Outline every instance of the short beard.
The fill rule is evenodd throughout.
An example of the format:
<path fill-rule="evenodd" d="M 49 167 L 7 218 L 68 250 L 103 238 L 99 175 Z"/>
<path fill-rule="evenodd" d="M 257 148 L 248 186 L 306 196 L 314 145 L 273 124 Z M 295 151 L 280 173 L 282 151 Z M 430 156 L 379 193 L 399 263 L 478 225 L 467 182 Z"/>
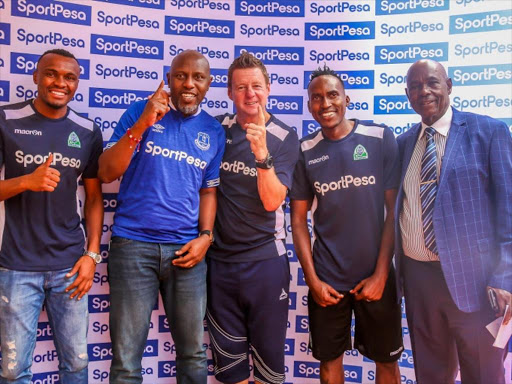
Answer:
<path fill-rule="evenodd" d="M 196 104 L 192 106 L 182 105 L 179 101 L 177 106 L 178 110 L 184 114 L 185 115 L 190 115 L 194 114 L 197 110 L 198 108 L 198 104 Z"/>

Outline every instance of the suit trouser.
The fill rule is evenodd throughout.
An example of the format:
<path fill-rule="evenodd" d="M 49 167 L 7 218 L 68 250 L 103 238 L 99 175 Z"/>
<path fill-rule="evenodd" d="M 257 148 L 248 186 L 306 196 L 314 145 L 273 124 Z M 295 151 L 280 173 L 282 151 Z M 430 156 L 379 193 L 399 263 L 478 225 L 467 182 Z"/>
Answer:
<path fill-rule="evenodd" d="M 504 362 L 507 350 L 492 347 L 493 339 L 485 326 L 495 319 L 495 315 L 489 306 L 476 312 L 468 313 L 459 310 L 451 297 L 439 262 L 420 262 L 404 256 L 402 260 L 402 269 L 407 317 L 413 351 L 415 372 L 418 384 L 454 384 L 459 364 L 462 384 L 505 384 Z"/>

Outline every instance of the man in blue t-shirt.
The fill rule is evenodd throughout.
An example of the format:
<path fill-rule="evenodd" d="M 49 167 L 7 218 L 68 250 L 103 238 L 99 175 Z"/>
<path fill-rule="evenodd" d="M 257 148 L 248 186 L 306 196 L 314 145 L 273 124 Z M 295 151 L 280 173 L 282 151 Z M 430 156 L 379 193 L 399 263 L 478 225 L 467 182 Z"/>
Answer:
<path fill-rule="evenodd" d="M 310 337 L 310 346 L 316 359 L 320 360 L 321 382 L 340 383 L 344 382 L 343 357 L 345 350 L 352 349 L 351 336 L 352 311 L 355 315 L 355 347 L 365 356 L 376 362 L 376 384 L 399 384 L 400 378 L 397 361 L 403 349 L 401 331 L 401 309 L 396 300 L 394 274 L 391 264 L 393 253 L 393 212 L 399 178 L 398 148 L 392 131 L 382 126 L 346 118 L 345 113 L 350 100 L 345 94 L 343 82 L 335 72 L 326 67 L 313 72 L 308 88 L 308 109 L 322 129 L 301 139 L 301 149 L 294 176 L 294 184 L 290 195 L 293 240 L 309 290 L 308 302 Z M 313 226 L 313 249 L 307 222 L 307 211 L 311 211 Z"/>
<path fill-rule="evenodd" d="M 254 364 L 254 379 L 256 383 L 281 384 L 284 380 L 284 349 L 288 313 L 289 267 L 284 242 L 285 236 L 283 203 L 292 182 L 293 171 L 298 155 L 298 139 L 295 131 L 265 110 L 270 89 L 268 73 L 262 62 L 249 53 L 244 53 L 231 64 L 228 73 L 228 95 L 236 107 L 236 115 L 228 114 L 217 117 L 226 130 L 226 148 L 220 172 L 222 182 L 218 189 L 218 209 L 215 225 L 215 241 L 208 253 L 208 306 L 207 321 L 215 363 L 215 376 L 219 381 L 227 383 L 247 383 L 250 373 L 248 353 L 250 348 Z"/>
<path fill-rule="evenodd" d="M 98 159 L 102 151 L 102 131 L 90 120 L 80 116 L 68 106 L 79 84 L 80 67 L 75 57 L 68 50 L 54 49 L 45 52 L 39 59 L 33 78 L 37 88 L 37 97 L 32 100 L 0 107 L 0 253 L 0 334 L 2 357 L 0 371 L 0 383 L 30 383 L 32 376 L 31 367 L 37 332 L 37 322 L 44 303 L 52 330 L 59 362 L 59 381 L 65 384 L 88 384 L 87 332 L 88 328 L 88 292 L 93 283 L 96 264 L 102 260 L 99 254 L 103 219 L 103 202 L 100 182 L 97 176 Z M 85 191 L 84 209 L 86 224 L 84 228 L 78 202 L 77 186 L 81 177 Z"/>
<path fill-rule="evenodd" d="M 206 267 L 204 256 L 213 239 L 213 227 L 216 210 L 216 188 L 219 184 L 219 168 L 225 144 L 225 134 L 220 124 L 199 107 L 211 83 L 209 61 L 196 51 L 187 50 L 176 56 L 167 75 L 171 94 L 163 90 L 163 80 L 156 92 L 147 100 L 136 102 L 123 114 L 105 151 L 100 158 L 99 178 L 108 183 L 122 176 L 110 245 L 108 272 L 110 288 L 110 327 L 113 355 L 110 377 L 110 383 L 142 383 L 141 362 L 149 329 L 151 313 L 156 303 L 160 291 L 176 349 L 177 380 L 181 383 L 205 384 L 207 380 L 206 350 L 203 344 L 203 323 L 206 307 Z"/>

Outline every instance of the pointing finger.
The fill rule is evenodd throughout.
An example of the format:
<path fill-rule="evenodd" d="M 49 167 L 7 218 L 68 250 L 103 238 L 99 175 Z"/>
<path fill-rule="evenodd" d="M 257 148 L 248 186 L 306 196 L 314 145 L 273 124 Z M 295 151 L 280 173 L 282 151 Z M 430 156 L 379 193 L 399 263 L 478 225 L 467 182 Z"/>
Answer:
<path fill-rule="evenodd" d="M 265 114 L 262 106 L 260 105 L 258 105 L 259 117 L 259 125 L 265 127 Z"/>

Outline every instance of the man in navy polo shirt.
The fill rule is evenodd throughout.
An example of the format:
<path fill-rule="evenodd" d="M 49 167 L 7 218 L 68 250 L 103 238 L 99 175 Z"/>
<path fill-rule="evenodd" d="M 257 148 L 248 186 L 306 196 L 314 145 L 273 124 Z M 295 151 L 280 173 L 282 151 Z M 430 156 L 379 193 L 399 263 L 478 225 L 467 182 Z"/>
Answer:
<path fill-rule="evenodd" d="M 343 82 L 335 72 L 325 67 L 313 72 L 308 88 L 308 108 L 322 129 L 301 139 L 301 149 L 295 173 L 291 201 L 292 232 L 295 248 L 304 271 L 305 280 L 309 288 L 308 304 L 310 335 L 310 346 L 316 359 L 320 360 L 321 383 L 344 383 L 343 356 L 346 350 L 352 349 L 351 336 L 352 311 L 355 315 L 355 347 L 365 356 L 376 362 L 376 384 L 399 384 L 400 378 L 397 361 L 403 349 L 401 331 L 401 309 L 396 300 L 394 274 L 392 266 L 393 246 L 394 205 L 399 178 L 398 148 L 392 130 L 374 124 L 345 118 L 345 113 L 350 100 L 345 94 Z M 307 211 L 311 211 L 313 223 L 313 249 L 307 222 Z"/>
<path fill-rule="evenodd" d="M 217 121 L 199 107 L 211 83 L 209 62 L 196 51 L 187 50 L 174 57 L 168 76 L 170 95 L 163 89 L 164 81 L 149 99 L 134 103 L 122 116 L 109 143 L 109 147 L 100 158 L 100 179 L 109 182 L 123 175 L 114 222 L 108 266 L 111 305 L 110 310 L 110 325 L 113 353 L 110 383 L 142 383 L 141 362 L 149 330 L 151 314 L 160 292 L 176 348 L 177 381 L 184 384 L 205 384 L 207 380 L 206 350 L 203 344 L 203 323 L 206 307 L 206 266 L 204 256 L 213 239 L 212 233 L 216 209 L 216 188 L 219 183 L 219 168 L 224 148 L 225 137 L 223 129 Z"/>
<path fill-rule="evenodd" d="M 2 357 L 0 372 L 0 383 L 30 384 L 32 376 L 31 367 L 37 332 L 37 322 L 44 302 L 52 330 L 59 362 L 60 382 L 66 384 L 88 384 L 87 332 L 88 328 L 88 302 L 86 294 L 92 286 L 96 264 L 102 260 L 99 254 L 103 219 L 103 202 L 100 182 L 97 176 L 99 157 L 102 151 L 102 131 L 90 120 L 79 115 L 68 106 L 79 84 L 80 67 L 74 56 L 64 49 L 53 49 L 40 56 L 33 78 L 38 90 L 36 99 L 4 106 L 0 108 L 0 248 L 0 334 Z M 81 176 L 85 191 L 84 209 L 86 224 L 84 229 L 78 203 L 77 186 Z M 87 229 L 87 244 L 84 230 Z"/>
<path fill-rule="evenodd" d="M 215 375 L 218 380 L 227 383 L 247 383 L 250 374 L 249 361 L 249 349 L 252 353 L 255 383 L 281 384 L 284 380 L 284 349 L 288 312 L 289 268 L 284 242 L 285 236 L 283 203 L 292 182 L 293 171 L 298 155 L 298 139 L 295 131 L 269 113 L 265 109 L 270 90 L 268 73 L 262 62 L 249 53 L 244 53 L 231 64 L 228 73 L 228 95 L 236 107 L 236 114 L 227 114 L 217 117 L 226 130 L 226 148 L 220 171 L 222 182 L 218 189 L 218 210 L 215 225 L 215 241 L 208 253 L 209 262 L 208 275 L 208 308 L 207 319 L 215 363 Z"/>

